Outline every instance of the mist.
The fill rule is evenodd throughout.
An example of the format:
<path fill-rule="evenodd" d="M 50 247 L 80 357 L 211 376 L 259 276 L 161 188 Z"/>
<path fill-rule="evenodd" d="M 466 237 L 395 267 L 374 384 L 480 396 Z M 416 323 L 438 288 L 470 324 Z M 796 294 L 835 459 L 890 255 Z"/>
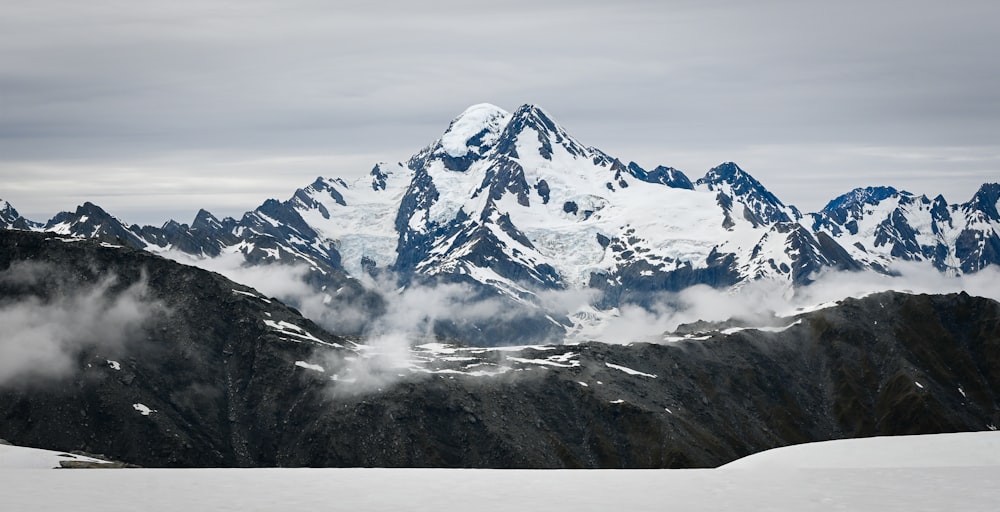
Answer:
<path fill-rule="evenodd" d="M 903 262 L 891 267 L 892 276 L 871 271 L 860 272 L 826 271 L 813 276 L 814 281 L 809 285 L 793 288 L 785 281 L 765 280 L 750 282 L 731 289 L 716 289 L 703 285 L 697 285 L 675 293 L 664 293 L 648 307 L 626 304 L 594 331 L 588 333 L 591 339 L 608 343 L 627 343 L 635 341 L 655 341 L 663 334 L 675 331 L 680 325 L 697 321 L 718 322 L 733 320 L 752 326 L 766 326 L 776 321 L 776 317 L 788 317 L 804 310 L 818 307 L 851 297 L 860 297 L 883 291 L 894 291 L 919 294 L 943 294 L 963 292 L 1000 301 L 1000 267 L 991 266 L 976 273 L 957 276 L 946 275 L 925 262 Z"/>
<path fill-rule="evenodd" d="M 426 374 L 410 371 L 420 363 L 414 360 L 411 348 L 416 345 L 437 341 L 436 328 L 443 323 L 463 325 L 480 322 L 515 322 L 524 311 L 513 307 L 511 302 L 498 297 L 484 297 L 470 285 L 460 283 L 412 284 L 400 286 L 396 276 L 388 273 L 375 277 L 363 274 L 357 279 L 365 289 L 381 297 L 384 307 L 381 313 L 349 300 L 336 300 L 337 291 L 318 289 L 307 283 L 311 270 L 304 264 L 247 265 L 240 253 L 225 254 L 214 258 L 201 258 L 175 251 L 169 251 L 163 254 L 177 261 L 222 274 L 229 279 L 254 288 L 297 309 L 306 317 L 334 334 L 359 333 L 364 339 L 364 347 L 356 354 L 346 355 L 323 349 L 316 352 L 314 357 L 335 381 L 333 388 L 335 394 L 355 394 L 375 391 L 405 378 L 417 378 Z M 550 309 L 559 309 L 568 297 L 590 297 L 589 293 L 539 293 L 539 300 Z"/>
<path fill-rule="evenodd" d="M 78 282 L 79 276 L 72 276 L 50 263 L 18 262 L 0 273 L 0 286 L 8 297 L 0 303 L 0 323 L 3 327 L 0 337 L 0 386 L 73 376 L 80 368 L 80 355 L 93 349 L 108 357 L 119 357 L 141 335 L 142 329 L 154 315 L 165 311 L 164 305 L 150 296 L 145 277 L 123 288 L 117 276 L 109 273 L 92 282 Z"/>
<path fill-rule="evenodd" d="M 376 387 L 395 378 L 413 364 L 410 347 L 435 340 L 435 325 L 441 321 L 467 325 L 482 322 L 518 322 L 531 307 L 557 318 L 570 317 L 574 323 L 561 338 L 539 339 L 538 343 L 554 343 L 594 341 L 617 343 L 661 340 L 663 334 L 675 331 L 680 325 L 697 321 L 717 322 L 735 320 L 747 325 L 770 325 L 807 308 L 888 290 L 934 294 L 964 292 L 1000 301 L 1000 267 L 992 266 L 973 274 L 949 276 L 923 262 L 904 262 L 891 267 L 891 273 L 826 271 L 814 275 L 812 284 L 793 288 L 786 280 L 759 280 L 722 290 L 699 284 L 677 292 L 665 292 L 642 305 L 626 303 L 611 311 L 597 310 L 592 306 L 600 296 L 595 289 L 542 291 L 521 302 L 529 309 L 518 309 L 511 300 L 498 297 L 483 298 L 472 286 L 454 283 L 400 287 L 392 275 L 377 279 L 366 275 L 359 278 L 364 287 L 384 298 L 386 309 L 380 316 L 348 302 L 332 302 L 328 293 L 317 290 L 304 282 L 309 270 L 305 265 L 278 265 L 246 266 L 240 254 L 198 261 L 185 254 L 176 258 L 220 273 L 299 308 L 305 316 L 335 333 L 347 326 L 366 337 L 367 356 L 351 360 L 329 359 L 328 364 L 357 380 L 371 381 Z M 497 345 L 512 344 L 506 340 L 495 340 Z"/>

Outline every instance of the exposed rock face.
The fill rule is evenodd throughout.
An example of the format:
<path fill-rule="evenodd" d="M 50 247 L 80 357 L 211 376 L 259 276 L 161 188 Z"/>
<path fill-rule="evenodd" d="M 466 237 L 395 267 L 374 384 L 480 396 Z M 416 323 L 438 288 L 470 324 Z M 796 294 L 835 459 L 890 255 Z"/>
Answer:
<path fill-rule="evenodd" d="M 37 223 L 31 221 L 21 216 L 15 208 L 8 202 L 0 198 L 0 229 L 13 229 L 28 230 L 40 227 Z"/>
<path fill-rule="evenodd" d="M 112 275 L 119 282 L 109 293 L 146 278 L 152 299 L 164 305 L 146 322 L 144 330 L 119 347 L 84 346 L 78 353 L 76 370 L 60 378 L 4 382 L 0 390 L 0 430 L 6 438 L 18 444 L 107 454 L 115 459 L 146 466 L 240 466 L 266 464 L 254 451 L 271 435 L 258 432 L 280 422 L 286 408 L 292 406 L 304 384 L 293 362 L 309 357 L 312 347 L 273 327 L 266 322 L 290 322 L 323 341 L 340 342 L 284 306 L 217 275 L 136 250 L 103 245 L 95 241 L 74 241 L 45 234 L 5 231 L 0 236 L 0 270 L 18 262 L 43 262 L 57 269 L 51 279 L 62 281 L 64 287 L 85 286 Z M 48 281 L 29 285 L 0 281 L 0 296 L 4 307 L 31 298 L 46 302 L 51 291 Z"/>
<path fill-rule="evenodd" d="M 20 445 L 96 453 L 141 466 L 279 466 L 592 467 L 701 467 L 721 464 L 752 452 L 792 443 L 847 437 L 980 430 L 1000 424 L 1000 303 L 963 294 L 935 296 L 882 293 L 804 315 L 780 332 L 749 330 L 660 344 L 609 345 L 594 343 L 506 351 L 469 348 L 397 371 L 404 376 L 358 394 L 333 377 L 332 359 L 365 356 L 351 341 L 328 334 L 290 309 L 217 275 L 138 251 L 35 233 L 0 231 L 0 273 L 26 261 L 42 262 L 60 270 L 41 282 L 0 279 L 0 309 L 25 299 L 47 300 L 54 279 L 82 286 L 111 274 L 119 279 L 109 293 L 145 279 L 150 299 L 162 304 L 133 338 L 118 348 L 96 346 L 80 349 L 74 370 L 61 378 L 4 381 L 0 386 L 0 436 Z"/>

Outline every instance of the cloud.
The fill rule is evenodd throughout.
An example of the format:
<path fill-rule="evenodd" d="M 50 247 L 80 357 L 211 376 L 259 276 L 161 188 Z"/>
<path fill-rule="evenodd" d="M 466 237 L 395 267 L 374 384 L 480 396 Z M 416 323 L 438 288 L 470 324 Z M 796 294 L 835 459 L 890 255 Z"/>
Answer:
<path fill-rule="evenodd" d="M 291 264 L 278 263 L 258 265 L 248 265 L 240 252 L 225 253 L 213 258 L 201 257 L 170 249 L 160 254 L 183 264 L 194 266 L 220 274 L 233 281 L 253 288 L 268 296 L 276 298 L 297 309 L 306 317 L 333 333 L 344 334 L 363 332 L 372 320 L 373 312 L 363 301 L 342 300 L 338 298 L 339 290 L 320 290 L 307 282 L 311 271 L 309 266 L 301 263 Z"/>
<path fill-rule="evenodd" d="M 920 294 L 943 294 L 963 292 L 1000 301 L 1000 266 L 991 266 L 973 274 L 950 276 L 940 272 L 929 264 L 921 262 L 901 262 L 891 268 L 893 276 L 872 272 L 855 272 L 827 271 L 816 275 L 813 284 L 792 289 L 786 282 L 764 280 L 747 283 L 733 289 L 715 289 L 701 284 L 678 292 L 662 294 L 651 306 L 623 305 L 616 314 L 600 319 L 600 325 L 585 332 L 590 338 L 609 343 L 627 343 L 635 341 L 655 341 L 664 333 L 675 331 L 681 324 L 698 321 L 721 322 L 734 319 L 750 325 L 767 326 L 778 317 L 791 316 L 804 309 L 835 302 L 848 297 L 859 297 L 888 290 Z"/>
<path fill-rule="evenodd" d="M 319 349 L 313 358 L 337 378 L 330 389 L 337 395 L 376 392 L 404 379 L 420 378 L 426 374 L 410 370 L 421 365 L 411 350 L 414 345 L 435 341 L 435 327 L 441 322 L 471 325 L 477 322 L 499 324 L 520 322 L 531 309 L 517 309 L 512 302 L 493 296 L 482 297 L 472 286 L 454 283 L 400 287 L 392 275 L 376 279 L 364 276 L 361 280 L 366 287 L 383 298 L 385 308 L 379 314 L 350 301 L 333 303 L 328 294 L 305 284 L 309 269 L 302 265 L 244 266 L 241 254 L 199 260 L 179 253 L 170 256 L 220 273 L 300 309 L 304 315 L 334 333 L 347 327 L 363 334 L 365 347 L 358 353 L 347 355 Z M 534 299 L 540 310 L 556 318 L 568 315 L 578 322 L 563 339 L 536 340 L 550 343 L 596 341 L 618 344 L 646 341 L 656 342 L 682 324 L 700 321 L 719 322 L 734 320 L 753 327 L 771 325 L 806 308 L 891 289 L 911 293 L 968 293 L 1000 301 L 1000 267 L 992 266 L 972 275 L 946 276 L 926 263 L 904 262 L 892 267 L 893 276 L 870 272 L 847 272 L 829 271 L 818 274 L 812 284 L 792 289 L 787 281 L 765 280 L 746 283 L 731 289 L 717 289 L 701 284 L 676 292 L 664 293 L 647 305 L 624 304 L 614 311 L 597 311 L 592 305 L 599 299 L 597 290 L 540 291 Z"/>
<path fill-rule="evenodd" d="M 889 290 L 911 293 L 936 294 L 958 293 L 964 291 L 971 295 L 984 297 L 1000 301 L 1000 266 L 992 265 L 975 273 L 953 276 L 942 273 L 927 263 L 919 262 L 898 262 L 891 267 L 892 275 L 888 275 L 871 272 L 848 273 L 840 272 L 825 272 L 816 276 L 816 281 L 813 285 L 797 290 L 795 296 L 796 303 L 803 305 L 833 301 L 849 296 L 856 296 Z"/>
<path fill-rule="evenodd" d="M 213 258 L 200 257 L 174 250 L 163 252 L 163 256 L 178 262 L 221 274 L 231 280 L 256 289 L 270 296 L 281 298 L 286 297 L 291 298 L 309 295 L 315 295 L 320 293 L 304 282 L 310 268 L 304 264 L 288 265 L 282 264 L 260 265 L 247 265 L 244 257 L 240 252 L 225 253 Z"/>
<path fill-rule="evenodd" d="M 623 344 L 638 341 L 656 341 L 662 334 L 676 330 L 682 324 L 699 321 L 718 322 L 735 319 L 747 322 L 765 322 L 774 318 L 775 311 L 791 310 L 789 296 L 791 292 L 786 282 L 763 280 L 747 283 L 735 289 L 717 289 L 704 285 L 696 285 L 677 292 L 663 293 L 647 306 L 628 304 L 621 305 L 617 312 L 599 319 L 598 325 L 584 331 L 588 338 L 607 343 Z"/>
<path fill-rule="evenodd" d="M 765 321 L 794 314 L 798 309 L 886 290 L 931 294 L 966 292 L 1000 301 L 1000 267 L 994 265 L 973 274 L 950 276 L 923 262 L 899 262 L 890 269 L 892 273 L 825 271 L 815 275 L 813 284 L 794 288 L 784 281 L 762 280 L 745 283 L 731 289 L 717 289 L 704 285 L 696 285 L 677 292 L 663 293 L 647 307 L 630 304 L 621 305 L 617 311 L 595 311 L 592 306 L 600 293 L 592 289 L 539 291 L 533 299 L 536 306 L 552 316 L 575 315 L 586 325 L 569 338 L 572 342 L 592 339 L 614 343 L 628 342 L 674 330 L 682 323 L 736 319 L 744 321 Z M 385 339 L 387 352 L 393 352 L 401 337 L 410 343 L 434 339 L 436 323 L 512 322 L 522 318 L 531 308 L 519 309 L 509 300 L 493 295 L 483 296 L 471 286 L 459 283 L 400 286 L 394 276 L 386 275 L 378 279 L 362 276 L 361 283 L 386 301 L 384 311 L 378 315 L 358 304 L 331 301 L 330 292 L 319 291 L 305 282 L 310 269 L 304 265 L 245 265 L 241 254 L 231 254 L 209 259 L 199 259 L 183 253 L 165 254 L 179 261 L 215 271 L 296 307 L 307 317 L 334 332 L 361 332 L 372 340 Z"/>
<path fill-rule="evenodd" d="M 334 334 L 361 333 L 365 347 L 359 353 L 347 355 L 322 349 L 313 355 L 336 380 L 333 386 L 334 392 L 352 394 L 372 392 L 405 378 L 420 378 L 423 374 L 409 369 L 421 363 L 415 361 L 411 349 L 414 345 L 436 341 L 441 328 L 450 332 L 471 332 L 480 324 L 502 325 L 513 324 L 540 311 L 496 295 L 483 295 L 483 291 L 463 283 L 410 284 L 401 287 L 395 275 L 388 274 L 375 278 L 363 274 L 358 280 L 367 290 L 381 297 L 382 307 L 375 309 L 358 300 L 337 300 L 338 290 L 318 290 L 308 283 L 310 268 L 302 264 L 246 265 L 242 255 L 234 252 L 214 258 L 200 258 L 174 250 L 162 254 L 179 262 L 216 272 L 298 309 L 303 315 Z M 537 299 L 547 312 L 559 316 L 587 303 L 595 296 L 593 291 L 541 292 Z M 505 340 L 498 339 L 493 343 L 503 345 Z"/>
<path fill-rule="evenodd" d="M 884 160 L 846 153 L 836 164 L 822 165 L 829 152 L 802 145 L 989 148 L 995 152 L 1000 100 L 993 54 L 1000 41 L 994 26 L 1000 7 L 995 1 L 968 0 L 958 6 L 940 2 L 839 2 L 821 6 L 780 0 L 699 2 L 448 2 L 182 1 L 154 3 L 37 1 L 6 3 L 0 23 L 0 87 L 5 111 L 0 122 L 0 181 L 7 185 L 5 196 L 27 215 L 54 214 L 53 196 L 80 203 L 93 199 L 133 222 L 162 223 L 169 215 L 182 221 L 201 207 L 237 214 L 280 192 L 287 182 L 303 187 L 317 175 L 351 177 L 366 172 L 375 161 L 404 159 L 432 140 L 467 105 L 486 101 L 510 108 L 529 102 L 542 104 L 584 142 L 647 166 L 666 163 L 695 175 L 720 162 L 754 157 L 759 147 L 781 147 L 745 167 L 766 182 L 852 171 L 895 185 L 883 173 Z M 780 197 L 789 204 L 822 204 L 823 198 L 802 201 L 810 186 L 796 186 Z M 82 187 L 96 181 L 108 183 L 106 201 Z M 944 161 L 933 170 L 943 175 L 968 168 Z M 843 179 L 832 188 L 841 192 L 866 184 Z M 981 177 L 996 172 L 996 166 L 976 169 Z M 917 193 L 937 190 L 903 183 Z M 311 162 L 287 161 L 287 156 L 304 156 Z M 39 168 L 56 179 L 43 180 Z"/>
<path fill-rule="evenodd" d="M 95 350 L 110 356 L 120 353 L 139 337 L 144 326 L 154 315 L 165 311 L 163 305 L 151 298 L 144 278 L 123 288 L 116 276 L 109 274 L 92 283 L 78 283 L 75 277 L 53 265 L 19 261 L 0 274 L 0 286 L 7 296 L 0 304 L 0 386 L 70 376 L 79 370 L 80 356 L 88 351 Z"/>
<path fill-rule="evenodd" d="M 366 347 L 358 357 L 347 357 L 326 351 L 322 354 L 326 368 L 333 368 L 338 380 L 331 390 L 336 395 L 353 395 L 377 391 L 402 380 L 424 378 L 427 373 L 410 370 L 422 366 L 423 362 L 415 359 L 412 349 L 415 345 L 438 341 L 439 330 L 467 333 L 478 331 L 477 326 L 515 325 L 519 322 L 538 315 L 540 311 L 556 317 L 588 302 L 595 295 L 591 291 L 543 292 L 536 298 L 542 310 L 500 296 L 492 295 L 483 296 L 482 291 L 462 283 L 413 284 L 399 289 L 395 280 L 384 277 L 377 280 L 365 280 L 369 288 L 378 292 L 385 302 L 385 313 L 368 317 L 364 332 Z M 508 340 L 492 339 L 492 344 L 501 345 L 510 344 Z M 534 343 L 550 342 L 559 343 L 563 339 L 538 340 Z M 445 339 L 446 343 L 463 343 L 462 339 Z"/>
<path fill-rule="evenodd" d="M 376 278 L 366 275 L 357 276 L 360 285 L 383 299 L 385 305 L 376 311 L 359 301 L 338 300 L 339 290 L 320 290 L 308 283 L 311 270 L 308 265 L 275 263 L 262 265 L 247 265 L 242 253 L 230 253 L 211 258 L 203 258 L 176 251 L 168 251 L 161 254 L 176 261 L 219 273 L 234 281 L 254 288 L 267 295 L 277 298 L 299 310 L 304 315 L 335 334 L 360 332 L 372 338 L 402 332 L 414 340 L 434 339 L 437 326 L 444 322 L 465 324 L 484 321 L 514 321 L 532 309 L 518 308 L 516 302 L 493 294 L 483 295 L 482 291 L 466 283 L 445 283 L 423 284 L 416 282 L 401 287 L 397 276 L 389 273 Z M 592 291 L 539 292 L 536 300 L 548 311 L 567 312 L 586 303 L 594 296 Z"/>

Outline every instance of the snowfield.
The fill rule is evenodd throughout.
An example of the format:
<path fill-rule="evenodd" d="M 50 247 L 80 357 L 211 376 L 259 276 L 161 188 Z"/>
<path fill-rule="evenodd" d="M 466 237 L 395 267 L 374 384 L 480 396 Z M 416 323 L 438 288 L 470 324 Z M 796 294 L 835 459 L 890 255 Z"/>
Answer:
<path fill-rule="evenodd" d="M 902 468 L 969 467 L 1000 467 L 1000 434 L 990 431 L 985 432 L 943 434 L 920 436 L 904 436 L 852 439 L 803 444 L 770 450 L 749 456 L 725 465 L 719 469 L 729 470 L 793 468 L 797 469 Z"/>
<path fill-rule="evenodd" d="M 51 469 L 60 467 L 60 462 L 67 461 L 101 463 L 105 461 L 89 457 L 61 452 L 0 444 L 0 471 L 12 469 Z M 4 496 L 6 488 L 0 488 L 0 496 Z"/>
<path fill-rule="evenodd" d="M 816 511 L 821 510 L 890 511 L 946 510 L 995 511 L 1000 500 L 1000 432 L 969 433 L 837 441 L 770 450 L 713 470 L 578 470 L 572 471 L 401 469 L 225 469 L 169 470 L 160 469 L 43 471 L 26 469 L 20 452 L 31 449 L 0 446 L 0 498 L 5 510 L 60 511 L 65 510 L 144 511 L 204 510 L 245 512 L 282 510 L 423 511 L 564 510 L 568 511 L 647 510 L 717 511 L 730 510 Z"/>

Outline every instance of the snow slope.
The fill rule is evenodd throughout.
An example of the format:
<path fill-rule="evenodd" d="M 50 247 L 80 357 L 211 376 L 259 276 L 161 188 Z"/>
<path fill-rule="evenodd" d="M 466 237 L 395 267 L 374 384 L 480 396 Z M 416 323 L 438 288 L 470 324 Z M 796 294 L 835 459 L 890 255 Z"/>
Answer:
<path fill-rule="evenodd" d="M 296 192 L 290 203 L 299 216 L 318 234 L 321 240 L 332 241 L 342 258 L 343 267 L 350 275 L 359 276 L 364 274 L 363 262 L 369 261 L 382 268 L 389 267 L 394 263 L 398 235 L 395 228 L 396 211 L 411 178 L 409 170 L 399 165 L 394 166 L 380 163 L 372 171 L 369 176 L 346 182 L 340 179 L 319 179 L 309 186 Z"/>
<path fill-rule="evenodd" d="M 70 454 L 63 452 L 0 444 L 0 470 L 23 469 L 51 469 L 60 467 L 60 462 L 67 461 L 99 463 L 107 463 L 107 461 L 79 455 Z"/>
<path fill-rule="evenodd" d="M 451 511 L 550 510 L 554 511 L 661 510 L 709 511 L 728 510 L 821 511 L 833 510 L 888 511 L 940 510 L 993 511 L 1000 500 L 1000 465 L 996 459 L 974 453 L 996 453 L 999 433 L 965 434 L 860 440 L 872 454 L 849 448 L 846 457 L 841 449 L 856 441 L 820 443 L 799 449 L 781 449 L 759 455 L 757 470 L 735 471 L 739 463 L 716 470 L 609 470 L 577 471 L 377 469 L 285 469 L 62 471 L 29 471 L 0 468 L 0 497 L 6 510 L 58 511 L 69 510 L 134 511 L 211 510 L 215 511 L 326 510 L 380 511 L 399 510 L 446 512 Z M 901 467 L 879 467 L 877 454 L 897 454 Z M 968 462 L 982 465 L 958 464 L 946 447 L 975 457 Z"/>
<path fill-rule="evenodd" d="M 850 439 L 796 445 L 773 449 L 746 457 L 722 466 L 722 469 L 771 470 L 779 468 L 799 469 L 862 468 L 922 468 L 945 467 L 1000 467 L 1000 433 L 993 431 L 913 436 L 903 436 Z"/>

